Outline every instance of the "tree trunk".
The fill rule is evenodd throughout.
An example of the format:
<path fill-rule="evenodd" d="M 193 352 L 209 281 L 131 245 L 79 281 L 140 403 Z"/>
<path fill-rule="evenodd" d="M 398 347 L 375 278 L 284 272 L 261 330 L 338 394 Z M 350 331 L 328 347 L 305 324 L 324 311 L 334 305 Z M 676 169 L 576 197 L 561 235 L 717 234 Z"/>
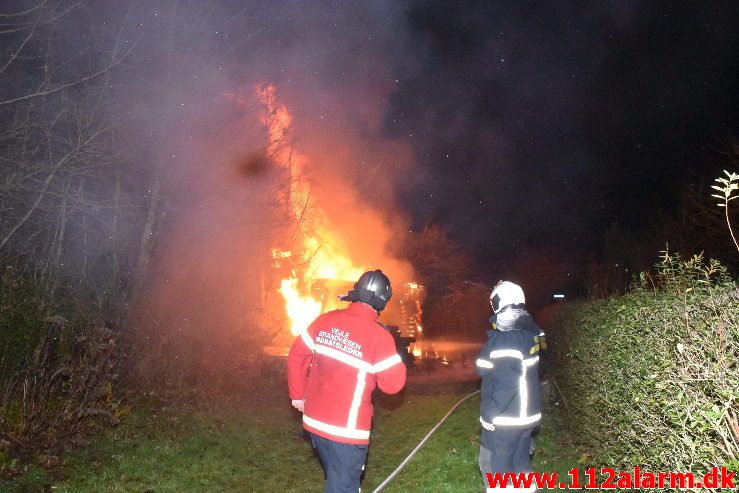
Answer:
<path fill-rule="evenodd" d="M 60 209 L 60 213 L 58 230 L 56 250 L 54 257 L 54 265 L 59 266 L 61 265 L 61 259 L 63 252 L 63 246 L 66 229 L 67 220 L 68 216 L 67 211 L 67 206 L 69 198 L 68 195 L 68 186 L 64 185 L 64 195 L 62 199 L 62 203 Z"/>
<path fill-rule="evenodd" d="M 89 248 L 88 247 L 88 237 L 87 214 L 82 211 L 82 224 L 83 246 L 83 253 L 82 272 L 81 281 L 85 281 L 87 279 L 88 259 Z M 78 192 L 78 199 L 81 203 L 84 202 L 84 177 L 80 181 Z"/>
<path fill-rule="evenodd" d="M 118 236 L 118 226 L 121 201 L 121 194 L 120 175 L 116 172 L 115 179 L 115 186 L 112 221 L 109 239 L 108 243 L 111 250 L 112 265 L 113 271 L 112 273 L 116 282 L 119 282 L 120 266 Z"/>
<path fill-rule="evenodd" d="M 142 233 L 136 270 L 136 285 L 138 289 L 142 286 L 145 276 L 153 245 L 154 230 L 159 210 L 159 198 L 161 186 L 161 180 L 156 172 L 152 180 L 149 192 L 148 210 L 146 219 Z"/>

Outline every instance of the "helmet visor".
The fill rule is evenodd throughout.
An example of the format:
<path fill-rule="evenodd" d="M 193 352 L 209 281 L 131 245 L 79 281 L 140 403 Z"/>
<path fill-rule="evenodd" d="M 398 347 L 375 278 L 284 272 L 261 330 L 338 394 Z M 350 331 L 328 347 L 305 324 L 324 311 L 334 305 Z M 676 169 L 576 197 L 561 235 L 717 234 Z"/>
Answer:
<path fill-rule="evenodd" d="M 493 297 L 491 297 L 490 301 L 493 311 L 497 313 L 498 312 L 500 308 L 500 304 L 501 300 L 500 296 L 496 293 Z"/>

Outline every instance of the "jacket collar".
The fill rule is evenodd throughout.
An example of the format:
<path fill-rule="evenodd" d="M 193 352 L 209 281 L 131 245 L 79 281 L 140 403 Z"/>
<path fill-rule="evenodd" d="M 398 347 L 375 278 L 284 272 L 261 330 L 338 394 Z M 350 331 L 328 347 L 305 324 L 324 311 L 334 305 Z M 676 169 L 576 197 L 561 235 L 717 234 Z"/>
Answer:
<path fill-rule="evenodd" d="M 370 318 L 372 320 L 376 320 L 379 315 L 372 307 L 364 303 L 358 302 L 352 302 L 347 309 L 350 314 L 366 318 Z"/>
<path fill-rule="evenodd" d="M 518 323 L 519 319 L 529 314 L 526 310 L 519 308 L 510 308 L 498 313 L 497 318 L 496 329 L 503 331 L 516 330 L 520 328 Z"/>

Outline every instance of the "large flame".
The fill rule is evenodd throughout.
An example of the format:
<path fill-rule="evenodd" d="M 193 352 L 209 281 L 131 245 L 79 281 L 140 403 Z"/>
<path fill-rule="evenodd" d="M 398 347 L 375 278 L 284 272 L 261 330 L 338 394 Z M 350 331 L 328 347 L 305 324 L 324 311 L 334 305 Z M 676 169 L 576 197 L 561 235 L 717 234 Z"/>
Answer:
<path fill-rule="evenodd" d="M 321 302 L 308 295 L 302 297 L 298 289 L 298 279 L 295 277 L 281 280 L 281 285 L 279 291 L 284 298 L 286 311 L 291 322 L 291 332 L 296 335 L 306 328 L 313 319 L 320 314 L 321 308 Z"/>
<path fill-rule="evenodd" d="M 272 160 L 285 168 L 289 179 L 283 199 L 292 219 L 297 225 L 290 252 L 273 248 L 273 258 L 277 261 L 289 260 L 293 266 L 291 277 L 281 280 L 279 292 L 284 299 L 286 311 L 290 321 L 292 334 L 297 335 L 304 330 L 321 311 L 323 303 L 310 292 L 311 283 L 318 279 L 327 279 L 353 281 L 359 277 L 364 269 L 353 262 L 340 233 L 333 228 L 326 215 L 311 195 L 311 182 L 304 176 L 309 160 L 292 145 L 291 138 L 292 117 L 286 107 L 277 101 L 276 89 L 272 84 L 258 89 L 258 96 L 265 109 L 264 123 L 268 131 L 268 140 L 267 152 Z"/>

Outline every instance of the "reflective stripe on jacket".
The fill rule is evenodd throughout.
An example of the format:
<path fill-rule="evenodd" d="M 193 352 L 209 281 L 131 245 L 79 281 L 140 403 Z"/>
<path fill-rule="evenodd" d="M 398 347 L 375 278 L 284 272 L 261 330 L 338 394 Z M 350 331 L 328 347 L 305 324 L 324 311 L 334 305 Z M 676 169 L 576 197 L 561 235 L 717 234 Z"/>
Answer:
<path fill-rule="evenodd" d="M 386 330 L 375 321 L 378 315 L 369 305 L 353 302 L 345 309 L 332 311 L 318 317 L 293 343 L 288 356 L 288 379 L 289 395 L 291 399 L 305 399 L 303 425 L 305 429 L 322 437 L 344 443 L 367 444 L 369 440 L 372 412 L 371 395 L 376 385 L 385 393 L 397 393 L 405 384 L 406 368 L 397 352 L 393 338 Z"/>
<path fill-rule="evenodd" d="M 482 377 L 480 421 L 494 426 L 527 428 L 536 426 L 541 419 L 540 408 L 540 395 L 538 371 L 539 354 L 538 328 L 529 314 L 524 311 L 500 330 L 500 321 L 497 330 L 488 330 L 488 339 L 480 354 L 476 363 L 477 372 Z"/>

